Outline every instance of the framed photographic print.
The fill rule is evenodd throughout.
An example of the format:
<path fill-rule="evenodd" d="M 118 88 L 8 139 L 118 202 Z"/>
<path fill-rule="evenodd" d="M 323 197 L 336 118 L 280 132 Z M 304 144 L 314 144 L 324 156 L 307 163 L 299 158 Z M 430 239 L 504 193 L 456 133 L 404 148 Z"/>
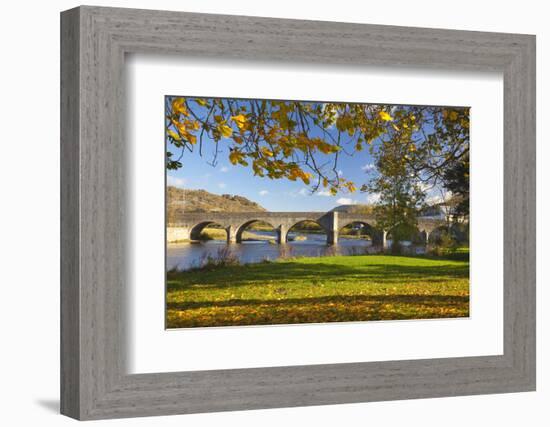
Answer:
<path fill-rule="evenodd" d="M 62 142 L 61 412 L 76 419 L 99 419 L 535 390 L 535 36 L 92 7 L 82 6 L 62 13 Z"/>

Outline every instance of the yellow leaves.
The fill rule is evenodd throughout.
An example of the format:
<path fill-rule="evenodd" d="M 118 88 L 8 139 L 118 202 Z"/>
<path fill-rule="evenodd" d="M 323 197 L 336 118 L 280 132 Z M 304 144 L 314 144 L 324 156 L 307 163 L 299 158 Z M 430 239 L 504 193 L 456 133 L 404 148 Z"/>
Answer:
<path fill-rule="evenodd" d="M 459 115 L 457 111 L 451 110 L 452 111 L 447 110 L 443 110 L 443 112 L 442 114 L 444 119 L 448 119 L 451 121 L 455 121 L 458 119 Z"/>
<path fill-rule="evenodd" d="M 264 170 L 263 172 L 262 166 L 258 160 L 254 160 L 252 166 L 254 172 L 254 176 L 255 175 L 262 177 L 264 176 Z"/>
<path fill-rule="evenodd" d="M 229 159 L 232 164 L 235 165 L 238 163 L 239 159 L 243 157 L 242 153 L 236 150 L 233 150 L 229 155 Z"/>
<path fill-rule="evenodd" d="M 321 142 L 319 142 L 316 144 L 318 149 L 323 153 L 326 154 L 332 153 L 337 151 L 340 149 L 336 146 L 334 146 L 321 140 Z"/>
<path fill-rule="evenodd" d="M 352 134 L 353 132 L 353 127 L 354 125 L 352 117 L 348 114 L 341 116 L 339 116 L 336 121 L 336 126 L 339 131 L 347 131 L 352 130 Z"/>
<path fill-rule="evenodd" d="M 230 161 L 233 165 L 240 164 L 247 167 L 248 163 L 244 159 L 244 153 L 238 150 L 232 150 L 229 155 L 229 159 Z"/>
<path fill-rule="evenodd" d="M 293 181 L 296 181 L 297 179 L 301 179 L 304 184 L 309 185 L 310 183 L 311 174 L 304 171 L 300 168 L 296 166 L 295 166 L 290 169 L 290 170 L 287 175 L 287 178 Z"/>
<path fill-rule="evenodd" d="M 198 104 L 202 106 L 206 106 L 207 104 L 206 100 L 201 98 L 197 98 L 196 97 L 195 102 Z"/>
<path fill-rule="evenodd" d="M 242 114 L 238 114 L 240 115 L 232 116 L 231 117 L 231 118 L 235 123 L 239 129 L 240 130 L 245 130 L 247 126 L 247 120 L 248 120 L 246 116 Z"/>
<path fill-rule="evenodd" d="M 232 128 L 225 124 L 219 124 L 217 127 L 217 128 L 221 135 L 227 138 L 231 136 L 233 133 L 233 132 Z"/>
<path fill-rule="evenodd" d="M 273 157 L 274 155 L 273 151 L 272 151 L 266 147 L 261 147 L 260 150 L 262 154 L 263 155 L 269 157 Z"/>
<path fill-rule="evenodd" d="M 333 187 L 330 188 L 330 194 L 333 196 L 337 195 L 338 191 L 338 188 L 333 186 Z"/>
<path fill-rule="evenodd" d="M 174 137 L 175 132 L 169 130 L 168 132 L 175 140 L 179 141 L 183 138 L 192 144 L 196 144 L 197 139 L 195 135 L 190 132 L 190 130 L 196 130 L 197 127 L 195 122 L 188 120 L 184 120 L 183 122 L 179 122 L 172 119 L 173 126 L 177 129 L 179 135 L 178 139 Z"/>
<path fill-rule="evenodd" d="M 177 141 L 181 141 L 181 137 L 175 132 L 169 128 L 168 133 L 171 137 Z"/>
<path fill-rule="evenodd" d="M 356 190 L 356 188 L 353 182 L 349 181 L 347 181 L 342 185 L 351 193 L 355 192 Z"/>
<path fill-rule="evenodd" d="M 186 116 L 190 115 L 189 114 L 187 108 L 185 104 L 185 99 L 183 98 L 175 98 L 172 102 L 172 111 L 176 114 L 180 114 Z"/>
<path fill-rule="evenodd" d="M 392 121 L 394 120 L 392 116 L 388 113 L 384 111 L 380 111 L 378 114 L 380 119 L 384 121 Z"/>
<path fill-rule="evenodd" d="M 291 110 L 282 102 L 279 110 L 273 111 L 271 113 L 271 118 L 279 123 L 280 128 L 285 131 L 291 130 L 295 128 L 296 122 L 292 120 L 288 117 L 288 112 Z"/>

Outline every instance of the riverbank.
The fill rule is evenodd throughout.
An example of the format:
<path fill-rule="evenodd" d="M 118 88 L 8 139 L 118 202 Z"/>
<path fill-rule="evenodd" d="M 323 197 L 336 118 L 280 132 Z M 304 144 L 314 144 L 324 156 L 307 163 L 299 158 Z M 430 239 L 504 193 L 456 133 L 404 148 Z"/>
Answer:
<path fill-rule="evenodd" d="M 173 271 L 168 274 L 167 289 L 167 328 L 245 325 L 380 320 L 442 318 L 465 317 L 469 315 L 469 262 L 465 260 L 452 260 L 440 258 L 414 257 L 384 255 L 376 256 L 359 256 L 313 257 L 243 265 L 237 265 L 191 271 Z"/>

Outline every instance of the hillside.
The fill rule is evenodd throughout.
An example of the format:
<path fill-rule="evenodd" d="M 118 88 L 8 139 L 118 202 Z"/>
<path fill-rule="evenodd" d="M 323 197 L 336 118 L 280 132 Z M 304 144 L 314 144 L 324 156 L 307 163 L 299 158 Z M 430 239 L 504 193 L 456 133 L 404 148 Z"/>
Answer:
<path fill-rule="evenodd" d="M 225 194 L 221 195 L 213 194 L 204 190 L 196 190 L 182 189 L 175 187 L 167 186 L 167 219 L 169 223 L 176 213 L 187 212 L 255 212 L 266 211 L 266 209 L 242 196 Z"/>

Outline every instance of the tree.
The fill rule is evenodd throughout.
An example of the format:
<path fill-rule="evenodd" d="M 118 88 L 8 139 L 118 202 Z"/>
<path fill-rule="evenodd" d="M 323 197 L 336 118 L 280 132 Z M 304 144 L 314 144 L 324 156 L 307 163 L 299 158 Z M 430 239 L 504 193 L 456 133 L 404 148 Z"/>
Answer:
<path fill-rule="evenodd" d="M 425 195 L 420 184 L 406 158 L 410 149 L 407 144 L 402 138 L 408 138 L 408 134 L 397 131 L 392 138 L 382 142 L 378 148 L 372 152 L 376 159 L 377 170 L 376 175 L 369 184 L 364 186 L 363 190 L 373 192 L 381 195 L 374 212 L 377 218 L 377 227 L 392 232 L 392 249 L 398 250 L 400 241 L 411 237 L 416 230 L 418 213 L 423 206 Z"/>
<path fill-rule="evenodd" d="M 178 169 L 183 166 L 182 159 L 184 152 L 198 150 L 202 156 L 207 143 L 213 144 L 213 155 L 208 161 L 215 166 L 223 143 L 229 150 L 228 158 L 232 164 L 251 168 L 255 175 L 276 179 L 300 180 L 314 191 L 321 187 L 328 187 L 333 195 L 342 189 L 352 192 L 356 190 L 356 185 L 337 173 L 338 159 L 344 155 L 351 155 L 363 150 L 381 136 L 387 134 L 399 126 L 418 128 L 420 124 L 415 123 L 415 108 L 360 104 L 200 98 L 166 97 L 167 169 Z"/>
<path fill-rule="evenodd" d="M 366 149 L 379 153 L 381 159 L 390 159 L 398 153 L 410 180 L 434 187 L 446 183 L 453 186 L 449 170 L 465 164 L 469 154 L 469 109 L 464 107 L 411 106 L 366 104 L 206 98 L 166 97 L 166 111 L 167 169 L 182 168 L 184 152 L 198 150 L 200 155 L 208 156 L 207 161 L 213 165 L 217 164 L 219 153 L 226 153 L 232 165 L 250 168 L 254 175 L 275 179 L 299 180 L 310 187 L 313 192 L 324 186 L 334 195 L 341 190 L 352 192 L 362 183 L 355 183 L 338 173 L 338 163 L 342 156 L 352 156 Z M 462 191 L 464 187 L 454 186 L 452 191 Z M 387 171 L 381 171 L 383 176 L 398 176 L 387 175 Z M 368 182 L 361 189 L 370 187 Z M 395 152 L 389 152 L 396 146 Z"/>
<path fill-rule="evenodd" d="M 450 213 L 454 219 L 458 220 L 470 217 L 469 216 L 469 173 L 470 167 L 468 154 L 462 158 L 451 163 L 444 173 L 443 178 L 443 186 L 453 194 L 452 204 Z"/>

